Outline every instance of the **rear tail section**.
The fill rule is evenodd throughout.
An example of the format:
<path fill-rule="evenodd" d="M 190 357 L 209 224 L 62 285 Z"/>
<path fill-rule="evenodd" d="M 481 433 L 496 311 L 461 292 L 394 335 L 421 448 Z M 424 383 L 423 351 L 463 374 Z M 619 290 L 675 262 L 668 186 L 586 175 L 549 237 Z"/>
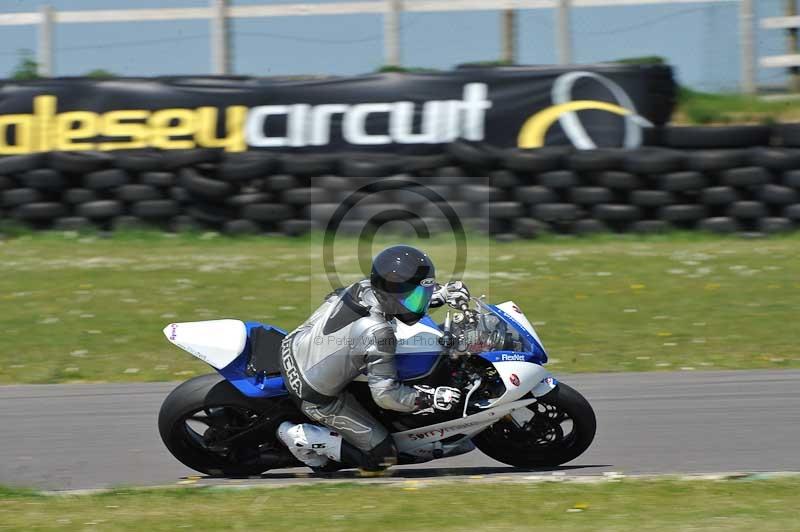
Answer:
<path fill-rule="evenodd" d="M 163 332 L 170 342 L 210 365 L 246 396 L 256 398 L 279 396 L 287 393 L 279 370 L 280 344 L 285 332 L 274 327 L 256 322 L 246 322 L 230 319 L 205 321 L 173 323 L 164 328 Z"/>
<path fill-rule="evenodd" d="M 216 369 L 221 370 L 230 364 L 244 351 L 247 341 L 247 328 L 244 322 L 231 319 L 178 323 L 169 324 L 164 330 L 164 334 L 170 342 L 207 363 Z"/>

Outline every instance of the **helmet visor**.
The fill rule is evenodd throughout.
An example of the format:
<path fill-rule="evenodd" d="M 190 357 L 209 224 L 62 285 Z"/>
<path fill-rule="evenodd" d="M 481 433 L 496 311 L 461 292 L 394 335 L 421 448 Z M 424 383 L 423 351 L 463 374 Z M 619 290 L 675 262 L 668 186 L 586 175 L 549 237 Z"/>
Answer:
<path fill-rule="evenodd" d="M 399 300 L 402 306 L 414 313 L 423 313 L 427 310 L 431 300 L 434 289 L 432 284 L 429 286 L 418 286 L 404 297 Z"/>

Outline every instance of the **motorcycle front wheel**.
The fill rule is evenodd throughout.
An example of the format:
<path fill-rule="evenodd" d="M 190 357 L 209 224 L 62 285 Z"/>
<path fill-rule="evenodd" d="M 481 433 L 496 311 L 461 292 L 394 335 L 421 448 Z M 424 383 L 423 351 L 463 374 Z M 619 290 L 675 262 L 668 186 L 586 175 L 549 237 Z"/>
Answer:
<path fill-rule="evenodd" d="M 217 476 L 242 476 L 257 475 L 269 469 L 295 466 L 299 465 L 276 439 L 275 430 L 282 421 L 291 420 L 299 415 L 286 398 L 271 400 L 266 405 L 254 403 L 218 374 L 209 374 L 190 379 L 173 390 L 164 401 L 159 413 L 158 422 L 160 435 L 164 444 L 174 457 L 190 468 L 206 474 Z"/>
<path fill-rule="evenodd" d="M 568 462 L 578 457 L 589 447 L 594 438 L 596 430 L 596 419 L 593 409 L 586 399 L 578 392 L 564 383 L 559 383 L 553 390 L 528 407 L 524 422 L 507 417 L 494 424 L 473 438 L 475 445 L 484 453 L 494 459 L 512 466 L 523 468 L 554 467 Z"/>

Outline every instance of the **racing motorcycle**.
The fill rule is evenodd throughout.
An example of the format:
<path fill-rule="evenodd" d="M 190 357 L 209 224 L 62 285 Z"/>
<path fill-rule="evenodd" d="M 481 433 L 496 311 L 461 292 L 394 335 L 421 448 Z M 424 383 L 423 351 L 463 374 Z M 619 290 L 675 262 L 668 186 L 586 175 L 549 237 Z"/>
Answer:
<path fill-rule="evenodd" d="M 420 415 L 382 410 L 372 401 L 365 377 L 354 380 L 347 389 L 391 432 L 396 445 L 399 464 L 415 464 L 466 453 L 476 448 L 500 462 L 522 468 L 552 467 L 574 460 L 592 444 L 596 429 L 596 419 L 592 407 L 579 392 L 554 378 L 544 366 L 548 356 L 536 331 L 519 307 L 511 301 L 496 305 L 485 303 L 482 298 L 471 298 L 471 304 L 448 312 L 442 325 L 427 316 L 411 327 L 398 322 L 396 364 L 400 380 L 408 385 L 449 386 L 462 389 L 462 401 L 449 411 Z M 215 368 L 218 372 L 193 378 L 176 387 L 163 402 L 158 419 L 160 436 L 169 451 L 182 463 L 195 470 L 214 476 L 256 475 L 271 469 L 302 466 L 276 437 L 276 429 L 283 421 L 309 422 L 289 398 L 280 370 L 280 347 L 286 331 L 264 323 L 225 319 L 171 324 L 163 330 L 169 341 Z M 343 465 L 330 462 L 322 471 L 334 471 Z"/>

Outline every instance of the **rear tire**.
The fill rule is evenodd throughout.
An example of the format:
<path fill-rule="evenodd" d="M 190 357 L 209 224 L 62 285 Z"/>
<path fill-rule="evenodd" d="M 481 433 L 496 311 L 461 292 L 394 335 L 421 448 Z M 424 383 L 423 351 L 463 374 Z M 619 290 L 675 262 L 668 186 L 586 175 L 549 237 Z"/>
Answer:
<path fill-rule="evenodd" d="M 269 469 L 295 466 L 294 460 L 278 441 L 274 431 L 282 421 L 298 419 L 299 414 L 287 398 L 277 398 L 264 405 L 255 406 L 253 400 L 246 397 L 219 374 L 208 374 L 191 379 L 178 386 L 166 398 L 159 413 L 159 431 L 163 442 L 172 455 L 188 467 L 203 473 L 216 476 L 244 476 L 257 475 Z M 274 443 L 274 452 L 270 452 L 271 459 L 263 459 L 264 452 L 273 450 L 263 448 L 262 440 L 240 444 L 222 450 L 214 447 L 212 435 L 225 431 L 229 434 L 244 433 L 250 420 L 259 425 L 258 434 L 268 434 Z M 199 414 L 208 419 L 218 419 L 219 428 L 208 427 L 202 434 L 189 425 L 190 418 Z"/>
<path fill-rule="evenodd" d="M 556 388 L 527 408 L 535 414 L 530 421 L 520 428 L 511 420 L 500 420 L 476 436 L 473 441 L 480 450 L 492 458 L 512 466 L 524 468 L 553 467 L 569 462 L 582 454 L 592 443 L 596 430 L 596 419 L 593 409 L 586 399 L 578 392 L 564 383 L 559 383 Z M 563 424 L 569 420 L 572 424 L 572 430 L 568 433 L 563 433 Z"/>

